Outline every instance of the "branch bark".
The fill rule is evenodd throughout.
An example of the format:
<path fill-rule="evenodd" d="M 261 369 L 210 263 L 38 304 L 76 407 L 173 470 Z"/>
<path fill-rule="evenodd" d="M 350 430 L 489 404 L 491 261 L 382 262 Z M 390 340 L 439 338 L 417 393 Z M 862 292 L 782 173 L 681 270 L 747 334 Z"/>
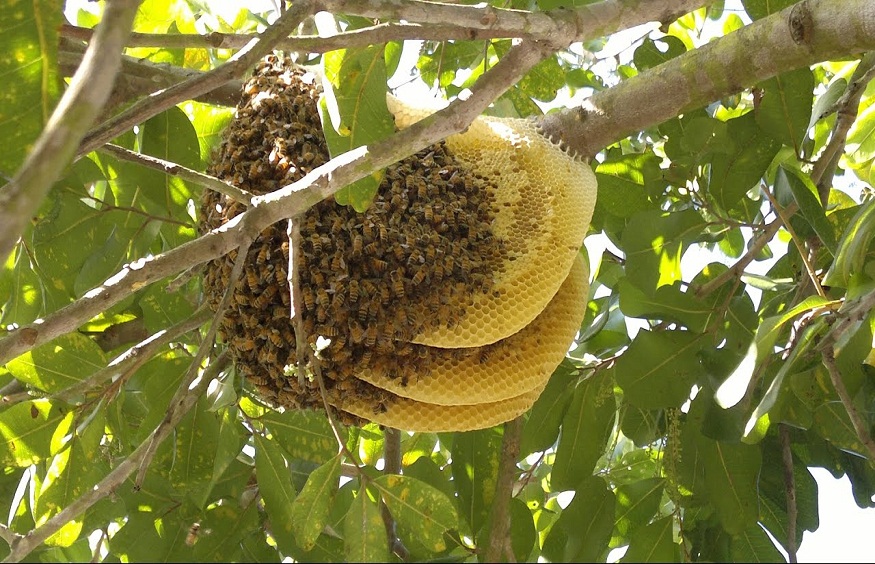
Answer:
<path fill-rule="evenodd" d="M 603 148 L 629 135 L 726 96 L 737 93 L 777 74 L 834 58 L 856 54 L 875 49 L 875 4 L 868 0 L 808 0 L 755 22 L 730 34 L 593 95 L 581 107 L 544 116 L 542 127 L 547 136 L 564 141 L 570 150 L 584 157 L 592 157 Z M 811 27 L 799 39 L 799 32 L 790 23 L 790 12 L 802 5 L 810 17 Z"/>
<path fill-rule="evenodd" d="M 504 434 L 493 505 L 491 527 L 489 533 L 489 541 L 483 556 L 484 562 L 498 562 L 505 552 L 510 541 L 510 501 L 513 495 L 513 490 L 517 469 L 516 463 L 519 455 L 521 435 L 523 426 L 523 418 L 519 417 L 505 424 Z"/>
<path fill-rule="evenodd" d="M 116 0 L 107 4 L 103 19 L 99 25 L 94 40 L 75 75 L 32 150 L 12 180 L 0 192 L 0 259 L 5 261 L 21 234 L 51 188 L 71 161 L 84 134 L 100 113 L 110 94 L 115 76 L 120 66 L 121 52 L 127 40 L 139 3 L 134 0 Z"/>

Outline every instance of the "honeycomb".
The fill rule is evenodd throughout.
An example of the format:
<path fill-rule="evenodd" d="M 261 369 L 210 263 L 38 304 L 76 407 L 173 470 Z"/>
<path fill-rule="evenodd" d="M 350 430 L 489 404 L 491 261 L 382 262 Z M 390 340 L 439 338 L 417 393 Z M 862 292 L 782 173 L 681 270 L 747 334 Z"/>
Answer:
<path fill-rule="evenodd" d="M 565 355 L 584 315 L 588 288 L 588 275 L 585 263 L 578 254 L 571 271 L 557 293 L 544 310 L 532 322 L 517 333 L 465 356 L 457 357 L 446 349 L 431 349 L 436 353 L 431 360 L 431 371 L 429 375 L 405 383 L 370 369 L 359 371 L 359 378 L 399 396 L 420 402 L 444 405 L 457 405 L 491 403 L 508 399 L 544 384 Z"/>
<path fill-rule="evenodd" d="M 438 143 L 388 168 L 371 207 L 362 214 L 329 198 L 310 208 L 300 220 L 301 247 L 294 257 L 300 275 L 302 336 L 316 353 L 304 360 L 305 376 L 299 379 L 288 276 L 290 252 L 286 221 L 265 228 L 249 249 L 242 279 L 237 282 L 219 330 L 241 374 L 267 402 L 286 409 L 323 409 L 319 383 L 311 376 L 318 361 L 329 403 L 335 406 L 346 424 L 372 420 L 405 429 L 457 429 L 487 427 L 517 416 L 529 407 L 560 360 L 581 319 L 587 280 L 583 266 L 570 269 L 592 212 L 587 182 L 545 186 L 574 174 L 592 174 L 589 168 L 565 157 L 557 159 L 558 175 L 545 172 L 560 151 L 520 120 L 479 119 L 470 129 L 475 136 Z M 329 159 L 317 105 L 322 90 L 313 75 L 274 55 L 257 65 L 209 168 L 209 173 L 258 195 L 299 180 Z M 219 227 L 246 209 L 241 203 L 211 191 L 203 192 L 199 224 L 202 233 Z M 203 281 L 206 302 L 215 309 L 228 285 L 236 251 L 206 264 Z M 439 348 L 432 341 L 449 343 Z"/>
<path fill-rule="evenodd" d="M 443 348 L 484 346 L 515 333 L 532 321 L 544 308 L 566 278 L 588 228 L 594 208 L 597 189 L 595 175 L 587 164 L 570 156 L 538 132 L 536 123 L 529 120 L 480 116 L 464 133 L 451 136 L 446 140 L 448 148 L 465 167 L 481 178 L 488 178 L 499 187 L 495 192 L 496 218 L 491 232 L 504 243 L 507 256 L 504 270 L 495 274 L 491 293 L 475 295 L 457 324 L 425 329 L 412 339 L 417 343 Z M 407 107 L 391 96 L 387 100 L 399 127 L 405 127 L 429 114 L 425 110 Z"/>

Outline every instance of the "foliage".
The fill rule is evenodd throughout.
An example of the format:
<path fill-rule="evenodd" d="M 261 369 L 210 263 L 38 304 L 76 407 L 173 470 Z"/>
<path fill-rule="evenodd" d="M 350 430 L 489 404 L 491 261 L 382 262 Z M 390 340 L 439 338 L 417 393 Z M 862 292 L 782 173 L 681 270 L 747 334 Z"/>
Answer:
<path fill-rule="evenodd" d="M 875 257 L 875 204 L 871 190 L 875 158 L 875 85 L 864 89 L 840 159 L 820 168 L 859 61 L 851 59 L 789 70 L 744 91 L 647 128 L 604 149 L 592 164 L 599 178 L 599 199 L 587 242 L 595 268 L 587 314 L 575 344 L 516 434 L 510 426 L 455 434 L 400 434 L 400 474 L 380 471 L 393 462 L 382 455 L 393 434 L 373 425 L 334 431 L 323 413 L 271 410 L 231 368 L 220 373 L 141 470 L 67 522 L 30 555 L 39 560 L 282 561 L 483 560 L 497 520 L 507 521 L 510 542 L 492 555 L 505 560 L 604 560 L 613 548 L 628 546 L 627 561 L 783 560 L 767 532 L 787 551 L 818 525 L 817 490 L 808 465 L 850 475 L 858 505 L 874 506 L 875 470 L 872 465 Z M 196 276 L 146 286 L 71 331 L 6 363 L 0 370 L 5 406 L 0 409 L 0 499 L 7 510 L 6 535 L 24 534 L 63 511 L 134 453 L 188 389 L 187 371 L 207 329 L 174 330 L 192 318 L 203 298 Z M 8 334 L 77 301 L 128 264 L 195 240 L 200 185 L 97 151 L 73 164 L 42 205 L 0 272 L 0 327 Z M 0 52 L 21 54 L 21 59 L 0 58 L 7 85 L 0 99 L 0 129 L 7 141 L 0 172 L 11 178 L 63 90 L 55 30 L 62 17 L 57 2 L 12 3 L 28 25 L 12 25 L 13 11 L 0 16 Z M 722 25 L 727 33 L 743 23 L 714 7 L 684 16 L 637 42 L 623 65 L 599 64 L 583 50 L 601 48 L 600 39 L 548 57 L 494 103 L 493 114 L 535 116 L 561 92 L 597 92 L 697 47 L 703 25 Z M 399 43 L 325 53 L 323 58 L 344 120 L 334 124 L 333 154 L 387 136 L 383 83 L 398 63 Z M 123 147 L 203 171 L 231 110 L 188 100 L 149 118 L 114 142 Z M 424 41 L 415 66 L 421 78 L 451 98 L 470 86 L 510 50 L 510 40 Z M 142 5 L 133 31 L 160 33 L 250 32 L 263 28 L 270 14 L 214 14 L 207 2 L 148 0 Z M 231 55 L 225 48 L 130 48 L 136 58 L 203 71 L 221 64 Z M 368 206 L 375 183 L 366 181 L 339 196 L 359 207 Z M 131 362 L 124 351 L 152 334 L 160 344 Z M 778 9 L 773 3 L 750 0 L 744 6 L 755 21 Z M 513 4 L 515 8 L 541 10 L 587 4 L 546 1 Z M 862 198 L 837 189 L 835 185 L 862 186 Z M 499 478 L 508 463 L 512 480 L 508 491 Z M 93 26 L 95 18 L 81 11 L 80 23 Z M 374 23 L 350 18 L 350 29 Z M 135 336 L 115 338 L 133 326 Z"/>

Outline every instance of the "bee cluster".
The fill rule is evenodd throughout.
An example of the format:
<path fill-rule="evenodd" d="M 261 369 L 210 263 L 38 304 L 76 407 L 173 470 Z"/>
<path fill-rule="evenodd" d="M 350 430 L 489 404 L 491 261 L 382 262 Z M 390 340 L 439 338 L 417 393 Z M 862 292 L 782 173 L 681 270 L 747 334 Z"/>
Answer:
<path fill-rule="evenodd" d="M 485 353 L 478 349 L 438 349 L 408 342 L 422 331 L 440 326 L 452 328 L 477 292 L 487 293 L 506 256 L 502 241 L 492 235 L 494 185 L 464 169 L 442 142 L 387 168 L 374 203 L 362 214 L 329 198 L 308 209 L 301 221 L 301 250 L 295 254 L 300 278 L 304 339 L 314 348 L 320 335 L 331 342 L 317 353 L 329 401 L 343 410 L 344 397 L 366 398 L 379 411 L 395 396 L 356 377 L 363 369 L 404 381 L 427 376 L 432 359 Z M 252 78 L 245 84 L 235 118 L 228 126 L 209 172 L 255 194 L 265 194 L 298 180 L 329 159 L 317 107 L 321 89 L 315 76 L 295 67 L 289 60 L 270 55 L 258 65 Z M 288 375 L 287 367 L 297 365 L 295 331 L 290 318 L 291 304 L 288 276 L 290 251 L 286 225 L 284 221 L 263 231 L 250 247 L 242 279 L 238 281 L 220 329 L 240 371 L 270 403 L 295 408 L 319 408 L 322 404 L 317 382 Z M 205 190 L 201 206 L 201 229 L 207 232 L 246 210 L 242 204 L 215 192 Z M 207 300 L 214 309 L 224 293 L 236 252 L 208 263 L 203 281 Z"/>

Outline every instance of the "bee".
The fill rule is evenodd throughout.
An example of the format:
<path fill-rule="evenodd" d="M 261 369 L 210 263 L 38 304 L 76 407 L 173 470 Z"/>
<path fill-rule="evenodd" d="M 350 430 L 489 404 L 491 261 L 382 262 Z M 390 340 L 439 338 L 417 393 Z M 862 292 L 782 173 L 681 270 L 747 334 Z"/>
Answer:
<path fill-rule="evenodd" d="M 373 350 L 369 348 L 365 349 L 360 360 L 360 364 L 365 367 L 369 366 L 371 362 Z"/>
<path fill-rule="evenodd" d="M 407 312 L 404 308 L 398 308 L 395 313 L 395 317 L 396 325 L 402 326 L 402 327 L 407 325 L 409 320 Z"/>
<path fill-rule="evenodd" d="M 429 244 L 426 248 L 425 253 L 426 260 L 430 262 L 434 260 L 436 254 L 436 250 L 434 246 L 434 245 Z"/>
<path fill-rule="evenodd" d="M 416 287 L 423 282 L 426 276 L 426 269 L 421 267 L 417 270 L 416 274 L 412 277 L 412 282 Z"/>
<path fill-rule="evenodd" d="M 378 252 L 378 247 L 376 242 L 372 242 L 365 245 L 364 250 L 363 248 L 365 254 L 370 255 L 376 255 Z"/>
<path fill-rule="evenodd" d="M 372 347 L 375 345 L 378 335 L 378 330 L 376 325 L 371 324 L 367 327 L 366 332 L 364 343 L 366 347 Z"/>
<path fill-rule="evenodd" d="M 397 260 L 402 261 L 405 255 L 405 250 L 403 246 L 399 243 L 395 242 L 392 247 L 392 251 L 394 254 Z"/>
<path fill-rule="evenodd" d="M 418 248 L 414 248 L 411 252 L 408 258 L 407 262 L 408 266 L 418 262 L 423 262 L 423 257 L 422 253 Z"/>
<path fill-rule="evenodd" d="M 288 239 L 281 244 L 281 251 L 283 255 L 285 262 L 288 263 L 290 254 L 289 248 L 289 244 Z"/>
<path fill-rule="evenodd" d="M 271 331 L 267 333 L 268 339 L 273 345 L 277 347 L 281 347 L 285 344 L 279 332 L 275 330 L 271 330 Z"/>
<path fill-rule="evenodd" d="M 335 337 L 339 335 L 339 331 L 337 327 L 332 325 L 324 325 L 317 328 L 318 333 L 327 337 Z"/>
<path fill-rule="evenodd" d="M 268 245 L 263 245 L 258 252 L 256 259 L 256 264 L 260 266 L 266 264 L 264 263 L 270 260 L 270 251 Z"/>
<path fill-rule="evenodd" d="M 331 230 L 332 234 L 337 235 L 342 231 L 344 226 L 344 222 L 342 218 L 338 216 L 332 221 Z"/>
<path fill-rule="evenodd" d="M 342 308 L 346 301 L 346 293 L 341 291 L 335 291 L 332 300 L 332 308 L 338 311 Z"/>
<path fill-rule="evenodd" d="M 354 256 L 361 255 L 363 248 L 363 239 L 360 234 L 356 234 L 353 239 L 353 244 L 352 251 Z"/>
<path fill-rule="evenodd" d="M 260 282 L 256 272 L 252 270 L 246 270 L 246 277 L 250 290 L 257 291 Z"/>
<path fill-rule="evenodd" d="M 363 224 L 363 234 L 367 240 L 373 240 L 374 236 L 373 227 L 374 223 L 366 220 Z"/>
<path fill-rule="evenodd" d="M 486 364 L 489 360 L 491 352 L 488 348 L 483 348 L 479 353 L 478 362 L 481 364 Z"/>
<path fill-rule="evenodd" d="M 313 215 L 307 215 L 305 219 L 303 230 L 307 232 L 312 232 L 316 230 L 318 225 L 317 218 Z"/>
<path fill-rule="evenodd" d="M 420 179 L 417 189 L 417 194 L 419 198 L 423 200 L 427 198 L 428 186 L 424 180 Z"/>
<path fill-rule="evenodd" d="M 388 232 L 387 228 L 382 222 L 379 226 L 379 236 L 380 240 L 384 242 L 387 241 L 388 237 Z"/>
<path fill-rule="evenodd" d="M 361 343 L 364 337 L 364 330 L 357 320 L 350 320 L 349 325 L 349 334 L 351 339 L 353 343 Z"/>
<path fill-rule="evenodd" d="M 360 294 L 360 289 L 358 280 L 352 278 L 349 282 L 348 288 L 349 302 L 354 303 L 358 301 Z"/>
<path fill-rule="evenodd" d="M 399 270 L 394 271 L 391 277 L 392 287 L 393 291 L 397 297 L 404 297 L 405 293 L 404 282 L 402 274 L 400 268 Z"/>
<path fill-rule="evenodd" d="M 472 262 L 468 256 L 463 255 L 460 261 L 460 265 L 461 271 L 463 275 L 469 275 L 471 271 L 473 266 Z"/>
<path fill-rule="evenodd" d="M 317 320 L 319 323 L 323 323 L 326 321 L 328 313 L 328 312 L 326 308 L 321 306 L 317 308 Z"/>
<path fill-rule="evenodd" d="M 281 300 L 283 305 L 288 309 L 291 305 L 291 296 L 287 286 L 280 294 Z"/>
<path fill-rule="evenodd" d="M 394 193 L 390 201 L 390 203 L 393 208 L 397 209 L 402 207 L 403 199 L 401 195 L 402 194 Z"/>
<path fill-rule="evenodd" d="M 339 254 L 335 254 L 331 262 L 331 270 L 335 272 L 342 272 L 346 271 L 346 264 L 344 258 Z"/>
<path fill-rule="evenodd" d="M 424 217 L 427 222 L 432 222 L 434 218 L 434 213 L 433 208 L 430 204 L 426 204 L 423 211 L 424 213 Z"/>
<path fill-rule="evenodd" d="M 250 338 L 237 338 L 234 343 L 236 348 L 242 351 L 250 351 L 254 349 L 256 345 L 254 340 Z"/>
<path fill-rule="evenodd" d="M 388 267 L 388 263 L 383 260 L 374 258 L 370 262 L 371 266 L 376 273 L 382 273 L 386 271 Z"/>
<path fill-rule="evenodd" d="M 314 233 L 310 237 L 312 248 L 313 248 L 313 252 L 317 254 L 321 254 L 323 249 L 322 246 L 322 241 L 318 234 Z"/>
<path fill-rule="evenodd" d="M 307 287 L 302 288 L 302 296 L 304 305 L 307 310 L 312 311 L 315 306 L 315 296 L 313 290 L 309 286 L 305 286 Z"/>
<path fill-rule="evenodd" d="M 316 292 L 316 300 L 318 304 L 322 307 L 328 307 L 330 303 L 329 297 L 327 292 L 325 288 L 319 288 Z"/>
<path fill-rule="evenodd" d="M 274 270 L 274 277 L 277 285 L 282 286 L 287 285 L 288 281 L 288 275 L 285 269 L 281 267 L 279 267 Z"/>
<path fill-rule="evenodd" d="M 389 286 L 383 284 L 380 288 L 380 298 L 381 304 L 386 305 L 388 304 L 391 298 L 391 294 Z"/>
<path fill-rule="evenodd" d="M 191 526 L 188 531 L 187 535 L 185 539 L 185 544 L 190 547 L 197 543 L 198 538 L 198 534 L 201 526 L 199 522 L 194 522 Z"/>

